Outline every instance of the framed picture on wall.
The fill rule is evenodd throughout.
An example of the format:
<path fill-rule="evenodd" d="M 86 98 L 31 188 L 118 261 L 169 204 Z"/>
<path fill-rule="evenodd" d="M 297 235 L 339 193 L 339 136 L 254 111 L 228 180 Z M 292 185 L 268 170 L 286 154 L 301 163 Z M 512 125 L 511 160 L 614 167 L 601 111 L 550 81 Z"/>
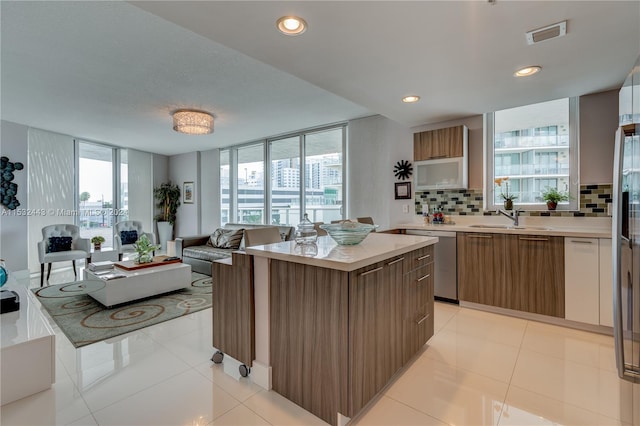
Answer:
<path fill-rule="evenodd" d="M 412 198 L 411 193 L 411 182 L 398 182 L 400 183 L 395 183 L 395 199 L 410 199 Z"/>
<path fill-rule="evenodd" d="M 183 200 L 182 200 L 184 204 L 192 204 L 194 201 L 194 182 L 184 182 L 183 185 Z"/>

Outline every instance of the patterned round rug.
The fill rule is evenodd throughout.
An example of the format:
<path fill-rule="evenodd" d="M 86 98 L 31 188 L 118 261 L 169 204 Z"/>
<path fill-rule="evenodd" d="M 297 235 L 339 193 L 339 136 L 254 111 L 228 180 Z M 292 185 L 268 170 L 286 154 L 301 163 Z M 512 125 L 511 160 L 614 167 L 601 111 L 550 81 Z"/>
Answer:
<path fill-rule="evenodd" d="M 76 348 L 84 346 L 149 326 L 212 307 L 212 284 L 211 277 L 193 272 L 191 287 L 169 293 L 115 306 L 109 309 L 85 293 L 87 291 L 76 283 L 53 285 L 32 290 L 52 318 Z"/>

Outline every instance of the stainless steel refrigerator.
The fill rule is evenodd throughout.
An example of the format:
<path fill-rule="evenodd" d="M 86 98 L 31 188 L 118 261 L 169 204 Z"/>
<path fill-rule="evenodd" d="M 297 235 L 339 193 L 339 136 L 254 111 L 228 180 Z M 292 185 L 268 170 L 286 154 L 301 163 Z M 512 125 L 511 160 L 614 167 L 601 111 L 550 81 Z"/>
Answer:
<path fill-rule="evenodd" d="M 613 195 L 613 257 L 614 333 L 616 360 L 619 377 L 631 382 L 631 392 L 624 392 L 622 404 L 632 408 L 632 425 L 640 425 L 640 57 L 634 68 L 626 80 L 620 92 L 620 103 L 619 107 L 620 125 L 616 133 L 614 164 Z"/>

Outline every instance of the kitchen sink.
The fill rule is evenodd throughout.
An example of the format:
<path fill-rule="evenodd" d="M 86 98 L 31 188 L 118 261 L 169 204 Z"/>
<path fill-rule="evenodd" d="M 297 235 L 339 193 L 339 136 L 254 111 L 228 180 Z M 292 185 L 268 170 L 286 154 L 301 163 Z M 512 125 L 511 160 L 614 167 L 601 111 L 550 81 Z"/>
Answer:
<path fill-rule="evenodd" d="M 472 228 L 495 229 L 516 229 L 521 230 L 519 229 L 526 230 L 550 230 L 553 228 L 541 226 L 527 226 L 499 225 L 473 224 L 468 226 Z"/>

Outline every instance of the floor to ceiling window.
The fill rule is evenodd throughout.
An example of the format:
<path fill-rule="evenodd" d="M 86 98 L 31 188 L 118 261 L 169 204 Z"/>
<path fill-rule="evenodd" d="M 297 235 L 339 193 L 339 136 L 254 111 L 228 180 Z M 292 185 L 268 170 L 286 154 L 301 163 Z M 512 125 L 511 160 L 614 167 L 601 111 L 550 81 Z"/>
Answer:
<path fill-rule="evenodd" d="M 240 223 L 265 223 L 265 177 L 264 171 L 265 167 L 264 160 L 264 144 L 261 143 L 242 147 L 237 149 L 236 185 L 237 203 L 237 209 L 236 220 Z"/>
<path fill-rule="evenodd" d="M 310 220 L 316 222 L 330 222 L 344 217 L 343 201 L 344 197 L 344 152 L 346 140 L 346 123 L 328 128 L 309 130 L 250 144 L 225 149 L 220 152 L 221 224 L 230 222 L 297 225 L 306 211 L 309 215 Z"/>
<path fill-rule="evenodd" d="M 118 149 L 109 146 L 83 141 L 77 142 L 78 172 L 77 184 L 78 192 L 78 205 L 76 223 L 80 228 L 80 237 L 89 238 L 100 235 L 106 239 L 102 246 L 113 247 L 113 225 L 119 221 L 127 219 L 128 198 L 127 159 L 127 151 Z"/>
<path fill-rule="evenodd" d="M 342 209 L 343 203 L 343 152 L 344 126 L 305 135 L 305 210 L 313 222 L 326 222 L 342 219 L 343 215 Z"/>
<path fill-rule="evenodd" d="M 271 179 L 270 192 L 271 214 L 271 224 L 286 224 L 295 225 L 299 222 L 301 205 L 300 200 L 301 165 L 300 162 L 300 136 L 274 140 L 268 143 L 271 169 L 270 171 Z"/>

